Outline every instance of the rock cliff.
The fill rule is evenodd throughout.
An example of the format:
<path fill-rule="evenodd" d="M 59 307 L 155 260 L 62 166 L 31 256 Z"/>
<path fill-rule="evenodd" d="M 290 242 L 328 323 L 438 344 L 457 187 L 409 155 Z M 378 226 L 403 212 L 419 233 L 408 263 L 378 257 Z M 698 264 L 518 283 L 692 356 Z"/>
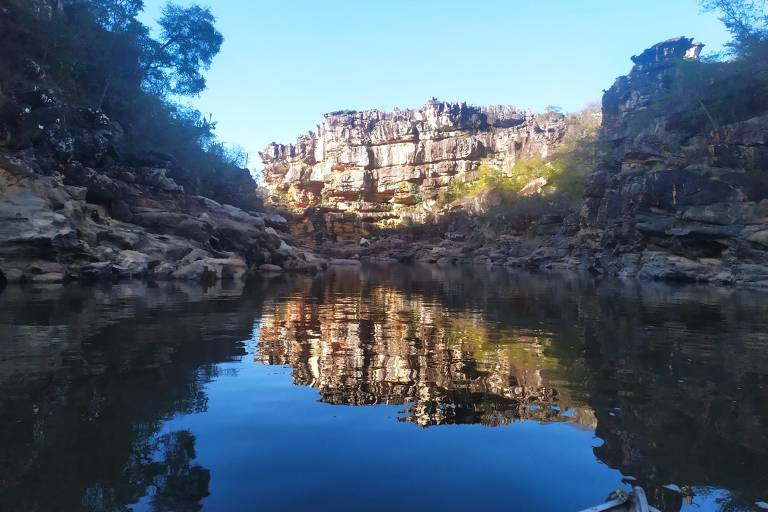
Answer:
<path fill-rule="evenodd" d="M 475 107 L 462 103 L 439 102 L 433 98 L 419 109 L 382 112 L 377 110 L 336 112 L 327 114 L 316 131 L 300 137 L 294 145 L 271 144 L 260 154 L 264 164 L 264 178 L 273 202 L 300 214 L 313 207 L 315 215 L 309 215 L 304 230 L 322 230 L 333 236 L 350 237 L 368 232 L 376 228 L 388 228 L 425 221 L 453 180 L 473 180 L 483 158 L 508 169 L 518 158 L 545 157 L 566 133 L 563 116 L 556 114 L 539 115 L 509 107 Z"/>
<path fill-rule="evenodd" d="M 439 197 L 454 180 L 474 180 L 483 158 L 504 169 L 520 158 L 551 155 L 570 132 L 560 116 L 525 114 L 513 109 L 485 109 L 431 101 L 419 110 L 387 113 L 375 111 L 330 113 L 320 127 L 291 146 L 270 145 L 263 153 L 266 183 L 274 198 L 297 211 L 315 205 L 304 213 L 304 230 L 320 229 L 339 238 L 368 230 L 413 224 L 417 229 L 385 234 L 331 248 L 338 255 L 454 263 L 581 269 L 603 274 L 652 279 L 716 282 L 768 287 L 768 98 L 764 80 L 735 62 L 708 63 L 698 60 L 703 45 L 681 36 L 658 44 L 631 58 L 635 66 L 604 93 L 596 164 L 585 184 L 582 204 L 565 208 L 544 197 L 535 210 L 487 215 L 471 215 L 473 208 L 465 208 L 462 219 L 429 216 L 440 206 Z M 465 199 L 465 203 L 487 201 L 487 194 Z M 531 182 L 532 194 L 542 194 Z M 512 216 L 526 217 L 521 224 Z"/>
<path fill-rule="evenodd" d="M 220 154 L 225 150 L 211 143 L 212 125 L 142 89 L 140 81 L 121 67 L 129 60 L 92 62 L 78 57 L 88 50 L 77 45 L 95 34 L 112 37 L 76 4 L 59 0 L 28 0 L 0 4 L 0 67 L 4 72 L 0 81 L 0 287 L 7 281 L 58 282 L 71 280 L 141 277 L 205 280 L 236 278 L 269 264 L 268 270 L 315 270 L 322 264 L 292 245 L 291 237 L 284 233 L 285 219 L 264 212 L 251 174 Z M 83 91 L 85 84 L 99 83 L 100 101 Z M 111 85 L 121 106 L 110 105 L 105 96 Z M 67 47 L 65 53 L 48 54 L 53 47 Z M 47 31 L 56 32 L 56 39 L 37 37 Z M 144 133 L 149 125 L 156 128 L 152 133 Z"/>
<path fill-rule="evenodd" d="M 702 46 L 685 37 L 660 43 L 633 58 L 634 66 L 628 75 L 619 78 L 603 97 L 603 117 L 599 161 L 587 185 L 575 253 L 590 254 L 593 268 L 607 273 L 649 278 L 768 284 L 768 103 L 759 104 L 760 91 L 738 91 L 731 82 L 741 79 L 731 73 L 726 64 L 704 64 L 696 59 Z"/>
<path fill-rule="evenodd" d="M 317 270 L 322 263 L 292 245 L 290 236 L 285 233 L 285 218 L 256 210 L 255 183 L 246 170 L 234 168 L 214 186 L 203 186 L 169 155 L 151 154 L 121 158 L 119 149 L 119 125 L 94 109 L 71 107 L 38 90 L 34 96 L 47 96 L 47 101 L 34 102 L 31 94 L 7 95 L 2 125 L 8 135 L 0 145 L 0 283 L 23 281 L 51 283 L 63 281 L 143 277 L 197 280 L 238 279 L 265 264 L 296 270 Z M 21 116 L 36 117 L 38 136 L 27 142 L 19 141 L 25 120 L 18 121 L 12 112 L 19 110 Z"/>

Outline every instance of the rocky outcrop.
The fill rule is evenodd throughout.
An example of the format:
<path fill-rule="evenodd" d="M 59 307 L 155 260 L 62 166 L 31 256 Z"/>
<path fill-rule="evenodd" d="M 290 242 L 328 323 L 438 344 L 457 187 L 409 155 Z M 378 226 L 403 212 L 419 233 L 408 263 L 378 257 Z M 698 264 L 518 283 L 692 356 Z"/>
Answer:
<path fill-rule="evenodd" d="M 633 59 L 635 64 L 628 76 L 620 77 L 604 95 L 600 159 L 587 187 L 575 252 L 589 256 L 591 267 L 601 272 L 654 279 L 695 280 L 768 285 L 768 107 L 740 110 L 739 105 L 745 99 L 732 95 L 725 98 L 727 108 L 721 108 L 717 94 L 732 77 L 718 75 L 718 68 L 696 61 L 701 46 L 686 38 L 678 38 L 658 44 Z"/>
<path fill-rule="evenodd" d="M 46 283 L 80 280 L 144 277 L 195 280 L 242 279 L 245 274 L 265 263 L 276 264 L 291 270 L 317 270 L 322 266 L 319 260 L 292 245 L 288 235 L 273 228 L 284 228 L 285 219 L 277 215 L 254 211 L 250 212 L 200 196 L 188 194 L 161 168 L 116 166 L 94 170 L 75 161 L 61 166 L 39 161 L 29 153 L 14 154 L 4 153 L 0 155 L 0 276 L 4 282 L 26 281 Z"/>
<path fill-rule="evenodd" d="M 322 249 L 339 258 L 367 257 L 401 261 L 421 260 L 442 264 L 470 263 L 498 266 L 588 270 L 600 274 L 655 280 L 699 281 L 768 287 L 768 103 L 763 82 L 730 63 L 711 64 L 698 61 L 702 45 L 685 37 L 658 43 L 632 59 L 635 64 L 627 76 L 620 77 L 604 96 L 596 166 L 585 185 L 582 205 L 564 208 L 545 199 L 529 212 L 521 199 L 489 217 L 487 205 L 501 202 L 492 189 L 452 203 L 461 206 L 463 216 L 442 216 L 437 223 L 426 215 L 440 189 L 429 188 L 433 181 L 413 169 L 439 174 L 442 165 L 463 170 L 441 178 L 442 186 L 456 179 L 471 179 L 480 154 L 510 162 L 522 156 L 548 153 L 561 137 L 561 125 L 551 116 L 546 124 L 537 116 L 521 118 L 512 126 L 486 121 L 477 131 L 466 131 L 464 108 L 434 102 L 409 114 L 430 128 L 415 129 L 413 160 L 404 157 L 402 165 L 386 167 L 376 155 L 399 146 L 393 142 L 380 146 L 377 126 L 395 126 L 407 114 L 347 113 L 330 115 L 318 134 L 307 136 L 299 146 L 271 146 L 264 156 L 270 189 L 288 198 L 291 205 L 306 205 L 294 197 L 316 200 L 319 206 L 305 223 L 333 232 L 340 219 L 349 223 L 362 218 L 380 226 L 412 219 L 416 227 L 396 233 L 378 232 L 358 244 L 359 238 Z M 483 151 L 447 152 L 451 159 L 435 163 L 422 158 L 429 153 L 418 148 L 467 141 L 465 148 L 483 147 Z M 380 176 L 398 168 L 401 189 L 382 196 Z M 519 192 L 541 193 L 541 181 L 534 180 Z M 341 197 L 352 190 L 372 199 L 357 202 Z M 447 125 L 453 127 L 444 138 L 439 127 Z"/>
<path fill-rule="evenodd" d="M 433 212 L 452 180 L 469 181 L 475 179 L 481 160 L 485 159 L 503 169 L 509 169 L 517 159 L 547 155 L 565 134 L 564 117 L 557 114 L 538 115 L 508 107 L 475 107 L 462 103 L 447 103 L 432 99 L 419 109 L 382 112 L 377 110 L 336 112 L 327 114 L 317 130 L 301 137 L 292 145 L 271 144 L 260 154 L 264 164 L 264 179 L 273 202 L 300 214 L 311 209 L 300 231 L 321 231 L 335 237 L 348 238 L 380 228 L 393 228 L 401 225 L 422 222 Z"/>
<path fill-rule="evenodd" d="M 92 63 L 75 51 L 78 29 L 95 34 L 103 31 L 77 3 L 58 0 L 27 0 L 0 4 L 1 68 L 5 71 L 0 82 L 0 286 L 9 281 L 54 282 L 141 277 L 201 280 L 238 279 L 267 263 L 285 270 L 317 270 L 323 264 L 297 247 L 285 230 L 286 219 L 264 211 L 256 183 L 248 170 L 237 167 L 221 147 L 201 143 L 210 133 L 211 124 L 198 125 L 194 113 L 178 108 L 140 90 L 141 77 L 101 68 L 106 62 Z M 71 47 L 72 53 L 55 53 L 53 47 Z M 55 29 L 55 39 L 38 36 Z M 62 58 L 71 64 L 61 67 Z"/>

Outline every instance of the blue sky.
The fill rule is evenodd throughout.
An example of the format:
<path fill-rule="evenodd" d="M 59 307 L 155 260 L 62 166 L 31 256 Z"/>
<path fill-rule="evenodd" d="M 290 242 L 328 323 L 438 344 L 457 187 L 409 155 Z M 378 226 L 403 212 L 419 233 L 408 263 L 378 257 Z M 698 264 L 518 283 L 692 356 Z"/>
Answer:
<path fill-rule="evenodd" d="M 197 2 L 212 8 L 226 40 L 208 75 L 208 90 L 190 102 L 219 122 L 217 132 L 223 141 L 244 146 L 251 154 L 250 168 L 258 170 L 262 166 L 256 152 L 272 141 L 290 143 L 300 134 L 312 130 L 326 112 L 343 109 L 417 107 L 430 97 L 478 104 L 509 104 L 540 110 L 551 104 L 573 111 L 599 98 L 617 76 L 624 74 L 631 68 L 630 56 L 657 42 L 683 34 L 708 44 L 705 51 L 719 50 L 728 36 L 714 14 L 702 14 L 697 0 L 483 0 L 468 1 L 439 0 L 203 0 Z M 156 19 L 165 0 L 146 0 L 145 21 Z"/>

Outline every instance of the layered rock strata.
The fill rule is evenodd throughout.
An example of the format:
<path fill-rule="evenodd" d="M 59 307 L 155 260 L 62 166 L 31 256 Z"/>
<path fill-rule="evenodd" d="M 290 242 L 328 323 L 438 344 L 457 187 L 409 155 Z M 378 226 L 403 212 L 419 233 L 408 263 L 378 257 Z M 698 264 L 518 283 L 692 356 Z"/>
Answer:
<path fill-rule="evenodd" d="M 271 144 L 260 154 L 264 164 L 264 178 L 272 201 L 298 213 L 304 213 L 307 208 L 315 208 L 300 231 L 322 230 L 329 235 L 348 238 L 380 228 L 393 228 L 401 225 L 424 222 L 437 207 L 438 202 L 453 180 L 473 181 L 483 158 L 501 169 L 509 169 L 519 158 L 546 157 L 565 134 L 564 117 L 557 114 L 539 115 L 509 107 L 475 107 L 462 103 L 448 103 L 430 99 L 422 108 L 382 113 L 378 110 L 336 112 L 327 114 L 317 130 L 301 137 L 292 145 Z"/>
<path fill-rule="evenodd" d="M 698 62 L 702 45 L 683 37 L 662 42 L 633 57 L 634 67 L 604 94 L 596 165 L 585 186 L 583 204 L 569 211 L 559 207 L 540 212 L 515 212 L 512 204 L 506 214 L 450 217 L 447 222 L 444 207 L 434 223 L 428 212 L 435 210 L 435 200 L 453 179 L 473 180 L 481 158 L 488 157 L 503 169 L 519 158 L 548 155 L 563 137 L 564 122 L 552 116 L 528 116 L 511 109 L 491 119 L 491 110 L 431 102 L 420 110 L 387 114 L 376 112 L 330 114 L 317 133 L 301 138 L 296 146 L 271 146 L 263 153 L 266 181 L 274 196 L 298 210 L 311 204 L 319 207 L 305 215 L 304 224 L 332 233 L 351 233 L 362 226 L 393 227 L 410 220 L 419 229 L 333 245 L 329 250 L 338 256 L 382 257 L 402 261 L 419 260 L 450 264 L 459 262 L 544 268 L 578 268 L 604 274 L 651 279 L 713 282 L 768 287 L 768 101 L 760 77 L 742 73 L 736 64 Z M 481 203 L 493 198 L 492 193 L 465 198 L 465 213 L 487 210 Z M 473 116 L 486 115 L 474 130 Z M 401 143 L 404 135 L 413 133 L 411 142 Z M 445 151 L 430 151 L 434 147 L 451 147 Z"/>
<path fill-rule="evenodd" d="M 634 66 L 628 76 L 620 77 L 603 97 L 603 119 L 599 161 L 588 183 L 581 215 L 581 230 L 576 242 L 576 255 L 590 255 L 590 265 L 601 272 L 658 279 L 673 279 L 768 285 L 768 103 L 759 106 L 759 91 L 743 92 L 753 98 L 725 90 L 735 86 L 712 65 L 696 61 L 701 45 L 687 38 L 678 38 L 658 44 L 633 58 Z"/>
<path fill-rule="evenodd" d="M 12 154 L 0 152 L 0 282 L 19 282 L 56 283 L 66 281 L 143 277 L 192 280 L 242 279 L 247 273 L 265 264 L 279 265 L 280 270 L 318 270 L 323 264 L 310 254 L 291 245 L 289 236 L 278 230 L 285 225 L 285 219 L 277 215 L 245 210 L 201 196 L 186 193 L 165 168 L 117 166 L 95 170 L 76 162 L 58 165 L 38 161 L 31 153 Z"/>

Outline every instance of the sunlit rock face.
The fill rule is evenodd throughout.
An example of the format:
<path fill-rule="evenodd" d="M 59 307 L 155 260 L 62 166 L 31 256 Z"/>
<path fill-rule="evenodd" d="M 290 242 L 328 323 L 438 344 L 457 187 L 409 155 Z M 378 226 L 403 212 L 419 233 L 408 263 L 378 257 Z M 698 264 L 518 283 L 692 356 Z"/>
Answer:
<path fill-rule="evenodd" d="M 547 421 L 576 421 L 594 427 L 594 416 L 590 410 L 573 403 L 549 382 L 544 369 L 557 363 L 543 353 L 550 338 L 509 332 L 494 332 L 479 312 L 451 312 L 441 305 L 419 296 L 411 296 L 390 288 L 377 288 L 366 292 L 367 300 L 360 300 L 360 291 L 349 290 L 327 303 L 319 304 L 311 298 L 310 286 L 288 300 L 267 306 L 261 322 L 258 361 L 268 364 L 291 365 L 295 384 L 317 387 L 323 401 L 335 404 L 365 405 L 374 404 L 408 404 L 403 420 L 425 426 L 445 424 L 476 423 L 493 426 L 524 419 Z"/>
<path fill-rule="evenodd" d="M 329 113 L 315 131 L 299 137 L 293 145 L 272 144 L 260 153 L 264 166 L 264 178 L 272 201 L 300 212 L 309 207 L 319 207 L 323 217 L 303 229 L 312 230 L 321 225 L 331 234 L 341 236 L 364 232 L 377 227 L 393 227 L 405 222 L 418 222 L 432 211 L 438 198 L 452 180 L 472 180 L 482 158 L 490 158 L 502 168 L 508 168 L 519 158 L 547 155 L 566 133 L 563 116 L 552 114 L 538 115 L 508 107 L 476 107 L 461 103 L 448 103 L 431 99 L 422 108 L 389 112 L 370 110 L 360 112 L 344 111 Z"/>
<path fill-rule="evenodd" d="M 633 58 L 634 65 L 629 75 L 620 77 L 602 98 L 603 115 L 599 161 L 586 188 L 581 217 L 580 247 L 600 251 L 592 266 L 606 272 L 652 279 L 687 280 L 768 285 L 768 111 L 757 90 L 736 94 L 737 87 L 713 65 L 696 61 L 702 45 L 687 38 L 677 38 L 657 44 Z"/>

